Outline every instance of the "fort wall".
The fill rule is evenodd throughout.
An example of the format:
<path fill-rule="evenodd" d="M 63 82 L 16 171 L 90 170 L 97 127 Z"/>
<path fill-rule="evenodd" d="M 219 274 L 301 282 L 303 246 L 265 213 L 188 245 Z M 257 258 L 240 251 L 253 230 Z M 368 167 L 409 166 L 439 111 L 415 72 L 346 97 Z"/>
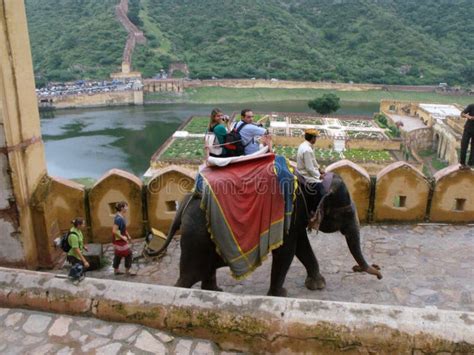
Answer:
<path fill-rule="evenodd" d="M 436 91 L 436 86 L 412 86 L 390 85 L 347 83 L 317 82 L 289 81 L 287 80 L 267 80 L 259 79 L 255 80 L 247 79 L 221 79 L 217 80 L 195 80 L 186 82 L 186 87 L 218 87 L 241 88 L 270 88 L 293 89 L 322 89 L 346 91 L 362 91 L 373 90 L 396 91 L 432 92 Z"/>
<path fill-rule="evenodd" d="M 105 106 L 135 105 L 143 105 L 143 91 L 118 91 L 116 92 L 104 92 L 91 95 L 73 95 L 53 97 L 50 102 L 51 106 L 57 109 L 72 108 L 98 107 Z"/>
<path fill-rule="evenodd" d="M 143 82 L 144 87 L 143 88 L 144 92 L 148 93 L 159 92 L 168 92 L 183 93 L 185 86 L 185 81 L 181 79 L 162 79 L 158 80 L 154 79 L 145 79 Z"/>
<path fill-rule="evenodd" d="M 73 216 L 85 217 L 88 227 L 87 240 L 97 243 L 110 243 L 115 203 L 123 200 L 129 203 L 127 228 L 133 238 L 142 238 L 152 227 L 166 234 L 183 197 L 193 189 L 194 183 L 195 171 L 181 166 L 168 166 L 156 172 L 147 184 L 143 185 L 139 178 L 129 173 L 116 169 L 109 171 L 89 190 L 78 184 L 62 179 L 54 178 L 47 189 L 41 183 L 36 194 L 42 200 L 35 204 L 35 218 L 37 229 L 37 244 L 39 254 L 47 256 L 41 260 L 43 267 L 51 267 L 55 259 L 55 252 L 52 246 L 54 239 L 58 237 L 61 230 L 67 229 Z M 474 223 L 474 198 L 464 192 L 471 190 L 474 185 L 474 171 L 459 171 L 457 166 L 451 166 L 441 171 L 431 180 L 424 176 L 416 167 L 404 162 L 392 163 L 372 178 L 363 167 L 347 160 L 343 160 L 327 166 L 327 171 L 334 171 L 342 176 L 356 205 L 360 221 L 365 223 L 380 222 L 415 222 L 426 221 L 454 223 Z M 87 214 L 85 205 L 90 210 Z M 0 265 L 5 263 L 0 259 Z"/>
<path fill-rule="evenodd" d="M 35 92 L 33 70 L 30 47 L 28 35 L 24 1 L 0 1 L 0 246 L 0 263 L 3 265 L 35 268 L 38 264 L 38 249 L 35 238 L 33 213 L 30 205 L 32 194 L 46 173 L 45 159 Z"/>

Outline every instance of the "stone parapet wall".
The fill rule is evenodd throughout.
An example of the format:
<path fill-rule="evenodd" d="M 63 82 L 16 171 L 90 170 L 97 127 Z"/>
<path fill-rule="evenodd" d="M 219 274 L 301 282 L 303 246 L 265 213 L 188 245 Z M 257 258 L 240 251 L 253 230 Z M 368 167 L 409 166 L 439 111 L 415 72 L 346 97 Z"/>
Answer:
<path fill-rule="evenodd" d="M 93 317 L 109 321 L 136 323 L 171 332 L 177 335 L 204 338 L 216 342 L 222 349 L 255 353 L 267 352 L 274 353 L 375 354 L 458 353 L 474 353 L 474 313 L 439 310 L 435 307 L 428 309 L 326 301 L 241 295 L 110 280 L 87 278 L 78 285 L 74 285 L 52 274 L 0 268 L 0 307 L 33 309 L 43 311 Z"/>
<path fill-rule="evenodd" d="M 143 105 L 143 91 L 129 91 L 106 92 L 90 95 L 82 94 L 78 95 L 58 96 L 52 98 L 51 106 L 57 109 L 72 108 L 99 107 L 126 105 Z"/>
<path fill-rule="evenodd" d="M 125 216 L 127 220 L 127 230 L 132 238 L 139 238 L 143 236 L 144 232 L 144 223 L 142 193 L 143 184 L 139 178 L 127 172 L 116 169 L 112 169 L 97 181 L 89 192 L 88 197 L 90 216 L 90 221 L 92 240 L 97 243 L 110 243 L 112 240 L 112 229 L 114 216 L 116 212 L 115 205 L 119 202 L 124 201 L 128 203 L 128 210 Z"/>
<path fill-rule="evenodd" d="M 56 259 L 57 253 L 53 246 L 53 240 L 60 235 L 60 231 L 69 228 L 71 217 L 85 217 L 89 228 L 86 234 L 88 242 L 103 243 L 110 243 L 115 203 L 123 200 L 129 203 L 128 222 L 128 230 L 133 238 L 142 238 L 152 227 L 166 234 L 182 198 L 193 189 L 196 168 L 170 165 L 156 170 L 153 177 L 144 186 L 139 178 L 129 173 L 116 169 L 109 171 L 89 190 L 80 185 L 61 179 L 53 178 L 49 185 L 40 184 L 34 200 L 35 222 L 35 231 L 39 253 L 43 255 L 40 266 L 51 267 Z M 356 205 L 360 221 L 365 223 L 380 222 L 404 222 L 408 223 L 426 221 L 456 223 L 474 223 L 474 198 L 465 192 L 471 191 L 474 184 L 474 171 L 461 171 L 455 165 L 438 172 L 434 179 L 428 179 L 416 167 L 404 162 L 397 162 L 389 165 L 380 171 L 377 176 L 371 177 L 363 167 L 347 160 L 343 160 L 328 166 L 326 170 L 336 172 L 342 176 Z"/>
<path fill-rule="evenodd" d="M 309 82 L 299 81 L 277 80 L 267 80 L 259 79 L 255 80 L 247 79 L 221 79 L 217 80 L 194 80 L 185 82 L 186 87 L 218 87 L 241 88 L 271 88 L 294 89 L 322 89 L 346 91 L 364 91 L 373 90 L 396 91 L 432 92 L 435 91 L 436 86 L 414 86 L 392 85 L 369 84 L 324 82 Z"/>
<path fill-rule="evenodd" d="M 147 93 L 160 92 L 173 92 L 180 93 L 184 92 L 185 82 L 183 79 L 145 79 L 143 82 L 144 88 L 143 86 L 143 91 Z"/>
<path fill-rule="evenodd" d="M 220 80 L 196 80 L 185 82 L 186 87 L 217 87 L 240 88 L 273 88 L 296 89 L 331 89 L 345 91 L 357 91 L 378 90 L 382 90 L 383 86 L 382 85 L 368 84 L 351 84 L 341 83 L 292 81 L 280 80 L 276 81 L 259 79 L 258 80 L 242 79 L 224 79 Z"/>
<path fill-rule="evenodd" d="M 433 130 L 430 128 L 419 128 L 406 133 L 402 131 L 402 135 L 406 135 L 404 139 L 409 148 L 414 149 L 419 151 L 428 150 L 432 149 L 433 141 Z"/>

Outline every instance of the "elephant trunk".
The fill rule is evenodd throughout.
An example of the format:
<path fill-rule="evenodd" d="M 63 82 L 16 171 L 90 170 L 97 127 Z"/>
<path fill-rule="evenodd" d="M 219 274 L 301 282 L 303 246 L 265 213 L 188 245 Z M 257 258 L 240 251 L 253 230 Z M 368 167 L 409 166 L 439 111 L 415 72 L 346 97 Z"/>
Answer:
<path fill-rule="evenodd" d="M 369 265 L 365 259 L 360 246 L 360 240 L 359 223 L 355 218 L 354 221 L 347 230 L 342 231 L 342 232 L 346 238 L 347 245 L 351 253 L 358 265 L 355 266 L 351 269 L 356 272 L 365 272 L 369 274 L 377 276 L 377 279 L 382 280 L 382 274 L 378 265 Z"/>
<path fill-rule="evenodd" d="M 368 270 L 369 266 L 364 257 L 361 249 L 360 236 L 359 228 L 356 226 L 352 226 L 346 231 L 342 231 L 345 236 L 347 244 L 352 255 L 359 266 L 363 270 Z"/>

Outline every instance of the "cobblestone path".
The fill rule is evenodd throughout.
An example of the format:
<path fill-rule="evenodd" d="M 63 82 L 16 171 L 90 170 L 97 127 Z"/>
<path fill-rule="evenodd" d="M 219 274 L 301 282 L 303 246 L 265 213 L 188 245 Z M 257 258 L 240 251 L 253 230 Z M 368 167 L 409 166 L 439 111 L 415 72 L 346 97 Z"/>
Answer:
<path fill-rule="evenodd" d="M 420 307 L 433 306 L 443 309 L 474 311 L 474 230 L 473 226 L 449 225 L 371 225 L 362 227 L 363 251 L 367 261 L 381 266 L 384 278 L 380 281 L 374 277 L 366 274 L 353 273 L 351 269 L 355 262 L 350 254 L 343 237 L 340 233 L 326 234 L 322 233 L 310 235 L 310 241 L 320 264 L 321 272 L 326 279 L 327 285 L 326 289 L 321 291 L 309 291 L 304 287 L 305 271 L 301 263 L 295 258 L 288 274 L 285 285 L 289 292 L 289 297 Z M 177 281 L 180 254 L 179 239 L 175 237 L 165 256 L 157 262 L 146 263 L 142 260 L 134 264 L 139 276 L 127 278 L 128 281 L 167 285 L 172 285 Z M 217 277 L 218 285 L 228 292 L 243 294 L 265 295 L 268 289 L 271 261 L 271 255 L 265 263 L 245 280 L 237 281 L 231 277 L 228 268 L 219 269 Z M 90 277 L 106 278 L 126 280 L 125 276 L 114 276 L 111 266 L 102 270 L 88 273 Z M 134 248 L 137 256 L 141 251 L 142 243 L 135 243 Z M 111 259 L 112 251 L 109 245 L 106 249 L 106 255 Z"/>
<path fill-rule="evenodd" d="M 0 308 L 0 354 L 53 354 L 68 355 L 85 353 L 90 354 L 112 355 L 119 354 L 198 354 L 202 355 L 213 354 L 225 355 L 234 353 L 220 351 L 215 344 L 206 340 L 176 337 L 164 332 L 138 325 L 106 322 L 92 318 L 75 317 L 15 309 Z"/>

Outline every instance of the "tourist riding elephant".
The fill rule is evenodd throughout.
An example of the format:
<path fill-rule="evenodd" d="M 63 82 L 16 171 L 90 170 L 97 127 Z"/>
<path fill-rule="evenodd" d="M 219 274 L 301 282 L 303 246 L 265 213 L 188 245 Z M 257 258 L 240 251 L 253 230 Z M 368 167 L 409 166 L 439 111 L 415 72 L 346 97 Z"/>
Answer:
<path fill-rule="evenodd" d="M 166 249 L 177 230 L 181 229 L 181 243 L 180 276 L 175 286 L 189 288 L 201 280 L 201 289 L 221 291 L 216 282 L 216 269 L 227 265 L 216 251 L 216 247 L 211 238 L 208 230 L 205 213 L 200 207 L 201 199 L 193 194 L 187 194 L 183 200 L 172 224 L 165 245 L 160 250 L 148 255 L 153 256 L 158 255 Z M 305 285 L 309 290 L 323 289 L 325 285 L 325 279 L 320 273 L 318 262 L 312 249 L 307 235 L 308 215 L 306 201 L 309 197 L 303 188 L 298 187 L 289 230 L 283 237 L 283 245 L 272 251 L 273 257 L 270 287 L 267 295 L 278 296 L 286 296 L 287 292 L 283 286 L 290 265 L 295 255 L 305 266 L 307 273 Z M 362 253 L 360 243 L 359 223 L 356 210 L 345 184 L 340 176 L 335 174 L 323 203 L 324 217 L 319 227 L 320 231 L 327 233 L 340 231 L 345 237 L 351 253 L 358 265 L 354 266 L 353 270 L 357 272 L 365 272 L 376 275 L 379 280 L 382 276 L 377 265 L 368 265 Z"/>

